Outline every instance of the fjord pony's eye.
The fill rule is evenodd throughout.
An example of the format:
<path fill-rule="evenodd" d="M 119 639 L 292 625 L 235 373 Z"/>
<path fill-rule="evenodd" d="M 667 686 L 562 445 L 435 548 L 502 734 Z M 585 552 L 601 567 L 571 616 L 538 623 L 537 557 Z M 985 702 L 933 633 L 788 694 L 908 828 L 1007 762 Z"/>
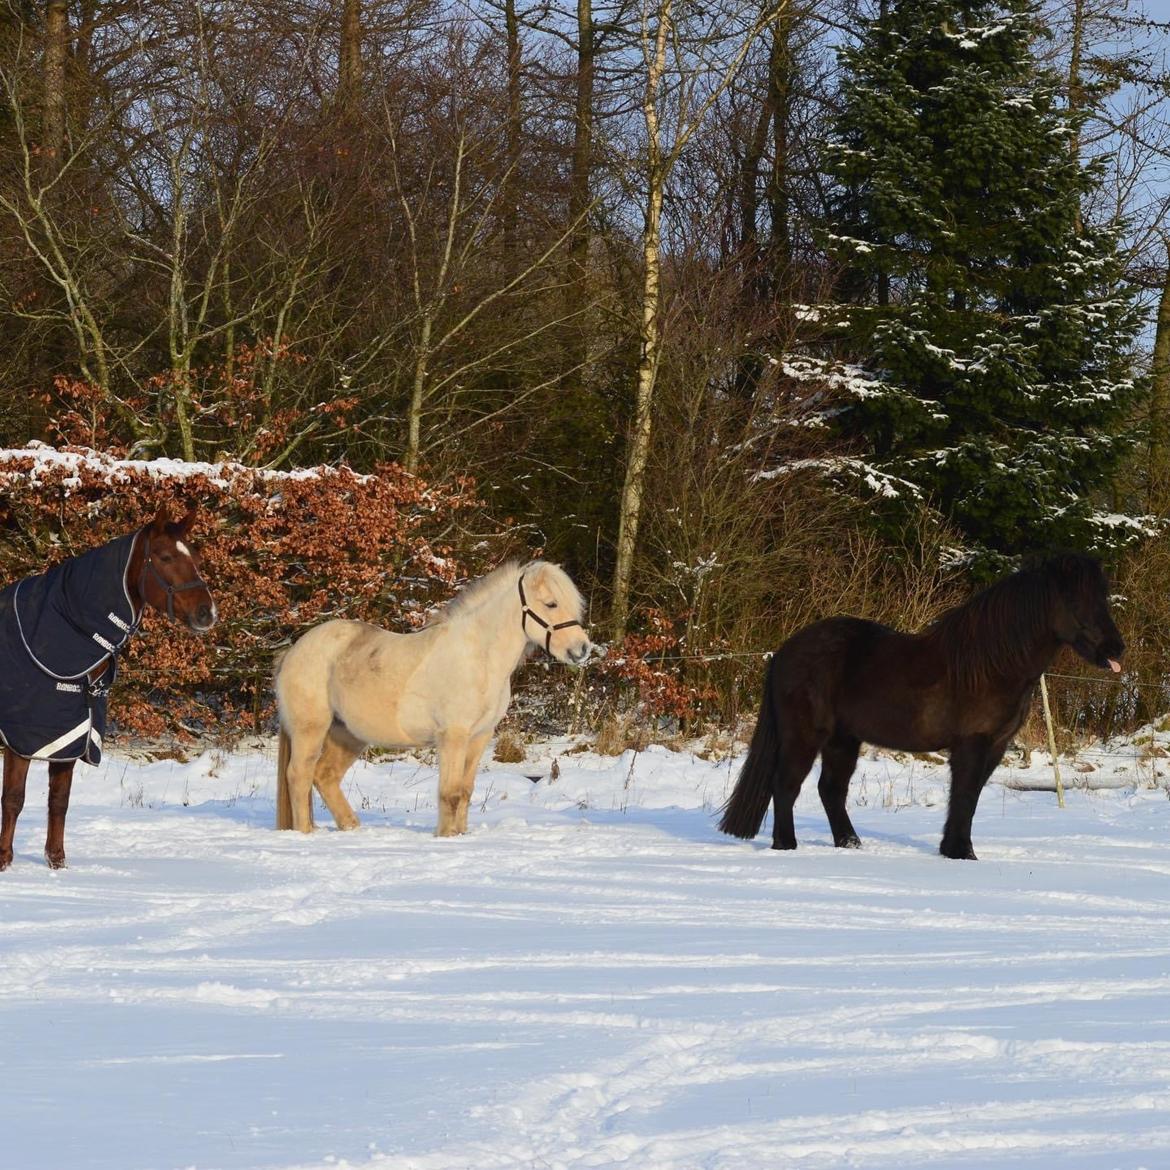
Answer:
<path fill-rule="evenodd" d="M 538 599 L 541 609 L 551 614 L 555 611 L 557 619 L 531 621 L 528 630 L 530 639 L 543 646 L 553 656 L 566 663 L 575 664 L 583 662 L 589 655 L 592 645 L 583 623 L 584 607 L 582 598 L 568 575 L 556 565 L 538 562 L 526 572 L 522 586 Z"/>

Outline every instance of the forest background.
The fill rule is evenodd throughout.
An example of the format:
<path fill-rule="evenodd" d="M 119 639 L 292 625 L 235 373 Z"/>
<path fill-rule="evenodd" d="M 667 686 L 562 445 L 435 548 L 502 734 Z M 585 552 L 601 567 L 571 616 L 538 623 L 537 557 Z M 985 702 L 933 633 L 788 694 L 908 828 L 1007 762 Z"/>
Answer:
<path fill-rule="evenodd" d="M 226 618 L 210 642 L 135 648 L 124 725 L 139 732 L 265 725 L 271 655 L 306 625 L 341 612 L 404 629 L 459 582 L 509 557 L 539 553 L 563 563 L 581 585 L 609 654 L 587 678 L 562 685 L 552 719 L 614 719 L 631 735 L 655 717 L 684 728 L 733 724 L 758 693 L 763 654 L 801 624 L 840 611 L 916 629 L 981 581 L 1048 547 L 1089 548 L 1107 559 L 1130 652 L 1121 683 L 1062 659 L 1052 685 L 1065 729 L 1102 735 L 1165 713 L 1170 652 L 1170 363 L 1168 15 L 1128 0 L 632 0 L 560 2 L 381 0 L 0 0 L 0 444 L 99 452 L 69 465 L 31 453 L 6 457 L 0 527 L 6 581 L 119 532 L 176 496 L 203 504 L 202 542 Z"/>

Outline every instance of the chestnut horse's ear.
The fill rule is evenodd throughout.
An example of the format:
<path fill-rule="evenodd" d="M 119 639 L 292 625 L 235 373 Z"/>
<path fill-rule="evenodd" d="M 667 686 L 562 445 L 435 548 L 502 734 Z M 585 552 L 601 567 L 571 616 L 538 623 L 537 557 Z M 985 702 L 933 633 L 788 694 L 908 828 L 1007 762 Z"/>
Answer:
<path fill-rule="evenodd" d="M 185 538 L 192 527 L 198 515 L 198 507 L 195 505 L 190 505 L 184 515 L 177 523 L 181 537 Z"/>
<path fill-rule="evenodd" d="M 161 504 L 155 516 L 149 526 L 152 533 L 159 535 L 165 532 L 166 527 L 170 522 L 169 514 L 166 504 Z"/>

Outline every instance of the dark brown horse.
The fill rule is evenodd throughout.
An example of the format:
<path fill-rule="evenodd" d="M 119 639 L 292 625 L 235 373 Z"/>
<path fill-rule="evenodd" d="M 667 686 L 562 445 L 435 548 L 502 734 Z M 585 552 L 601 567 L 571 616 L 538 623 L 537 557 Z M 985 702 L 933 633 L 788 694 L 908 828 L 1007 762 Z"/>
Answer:
<path fill-rule="evenodd" d="M 199 558 L 186 541 L 196 514 L 192 511 L 173 523 L 163 508 L 149 524 L 129 536 L 63 564 L 54 577 L 27 578 L 28 594 L 39 597 L 38 587 L 68 578 L 69 569 L 75 569 L 74 593 L 80 597 L 73 610 L 59 591 L 45 590 L 57 610 L 64 612 L 65 631 L 62 637 L 71 646 L 90 646 L 84 672 L 73 681 L 66 671 L 44 667 L 33 625 L 40 618 L 26 614 L 23 628 L 18 619 L 9 647 L 16 646 L 11 661 L 0 663 L 0 670 L 11 672 L 26 649 L 33 673 L 51 669 L 49 699 L 62 691 L 67 702 L 74 691 L 77 702 L 89 708 L 90 718 L 40 749 L 44 734 L 22 749 L 49 761 L 48 820 L 45 854 L 50 868 L 65 867 L 64 830 L 75 763 L 80 758 L 95 762 L 100 758 L 100 731 L 94 729 L 93 712 L 100 708 L 100 723 L 104 726 L 106 694 L 116 672 L 117 653 L 135 631 L 147 606 L 201 634 L 211 628 L 218 617 L 214 601 L 199 572 Z M 18 753 L 10 744 L 4 748 L 3 793 L 0 802 L 0 871 L 8 868 L 12 861 L 16 822 L 24 804 L 30 757 Z M 20 689 L 8 688 L 8 707 L 22 706 L 34 721 L 44 705 L 38 697 L 30 703 Z M 108 625 L 95 629 L 78 623 L 75 610 L 87 606 Z M 17 591 L 25 582 L 0 594 L 7 615 L 18 608 Z M 113 568 L 112 581 L 95 580 L 95 574 L 106 574 L 107 565 Z M 106 604 L 106 596 L 118 598 L 113 608 Z M 0 711 L 0 727 L 11 711 Z"/>
<path fill-rule="evenodd" d="M 770 799 L 774 806 L 773 849 L 796 849 L 793 807 L 803 781 L 820 752 L 819 792 L 837 847 L 857 847 L 861 844 L 846 811 L 846 796 L 862 742 L 909 751 L 950 750 L 951 800 L 939 852 L 950 858 L 975 859 L 971 841 L 972 820 L 983 787 L 1025 717 L 1040 677 L 1063 644 L 1091 663 L 1119 673 L 1124 644 L 1110 614 L 1106 578 L 1098 561 L 1086 555 L 1064 554 L 1012 574 L 947 613 L 919 634 L 904 634 L 874 622 L 848 617 L 827 618 L 796 633 L 779 648 L 768 665 L 761 711 L 746 760 L 718 827 L 725 833 L 750 840 L 758 833 Z"/>

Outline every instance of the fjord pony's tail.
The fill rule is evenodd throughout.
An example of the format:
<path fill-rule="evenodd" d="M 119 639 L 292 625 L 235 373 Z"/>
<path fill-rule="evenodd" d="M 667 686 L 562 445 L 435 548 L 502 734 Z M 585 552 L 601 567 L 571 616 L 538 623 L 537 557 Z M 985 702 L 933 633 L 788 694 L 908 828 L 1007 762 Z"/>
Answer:
<path fill-rule="evenodd" d="M 718 826 L 721 832 L 749 840 L 757 836 L 773 794 L 773 778 L 777 775 L 781 761 L 781 741 L 777 705 L 777 657 L 773 656 L 766 673 L 761 708 L 746 759 Z"/>
<path fill-rule="evenodd" d="M 294 828 L 294 823 L 288 777 L 288 769 L 291 753 L 291 740 L 284 727 L 282 719 L 279 727 L 278 740 L 276 786 L 276 829 L 281 830 L 290 830 Z M 288 651 L 284 651 L 277 656 L 274 667 L 274 683 L 278 679 Z M 309 825 L 313 824 L 312 801 L 309 801 Z"/>
<path fill-rule="evenodd" d="M 276 786 L 276 829 L 281 830 L 290 830 L 294 828 L 291 800 L 288 779 L 288 766 L 290 755 L 290 739 L 283 727 L 279 729 L 278 742 Z M 310 803 L 310 817 L 312 807 Z"/>

